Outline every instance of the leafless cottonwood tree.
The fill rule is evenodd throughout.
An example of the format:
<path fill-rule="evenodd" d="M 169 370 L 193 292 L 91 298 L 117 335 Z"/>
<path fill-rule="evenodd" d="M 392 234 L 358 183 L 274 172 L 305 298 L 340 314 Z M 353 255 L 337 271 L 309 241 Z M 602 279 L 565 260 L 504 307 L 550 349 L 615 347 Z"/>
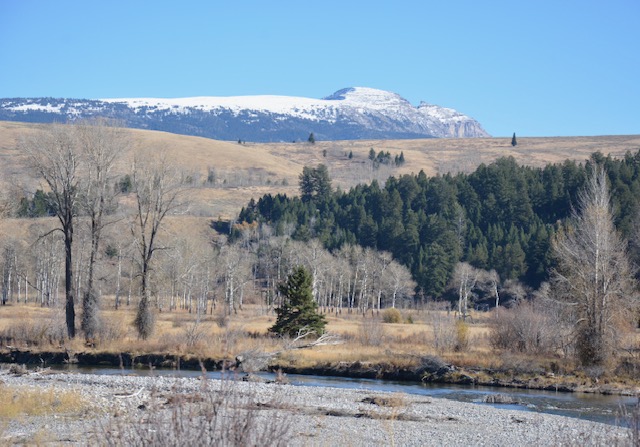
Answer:
<path fill-rule="evenodd" d="M 635 313 L 627 311 L 636 305 L 635 286 L 632 271 L 627 254 L 627 245 L 615 229 L 606 172 L 602 167 L 594 166 L 594 170 L 588 177 L 585 188 L 578 196 L 578 209 L 573 212 L 571 223 L 553 240 L 553 251 L 559 265 L 552 275 L 555 296 L 567 305 L 575 329 L 576 351 L 578 359 L 583 365 L 605 365 L 615 351 L 616 337 L 616 320 L 626 312 L 627 318 Z"/>
<path fill-rule="evenodd" d="M 115 191 L 111 186 L 115 178 L 113 171 L 117 161 L 125 148 L 129 145 L 127 134 L 120 128 L 105 120 L 90 121 L 76 126 L 76 137 L 86 165 L 85 171 L 81 183 L 82 191 L 80 203 L 83 213 L 87 218 L 90 229 L 89 236 L 90 241 L 88 267 L 86 282 L 82 303 L 83 311 L 81 326 L 87 340 L 95 338 L 100 326 L 98 296 L 94 283 L 95 268 L 97 260 L 102 232 L 105 226 L 115 221 L 111 219 L 105 219 L 106 215 L 115 204 Z"/>
<path fill-rule="evenodd" d="M 12 294 L 11 285 L 12 285 L 12 281 L 15 282 L 15 274 L 17 262 L 17 254 L 16 249 L 17 241 L 6 240 L 1 245 L 0 264 L 2 267 L 2 295 L 1 304 L 6 305 Z"/>
<path fill-rule="evenodd" d="M 468 314 L 469 301 L 475 288 L 480 275 L 480 271 L 466 262 L 459 262 L 455 268 L 453 278 L 453 285 L 458 289 L 458 309 L 459 317 L 466 321 Z"/>
<path fill-rule="evenodd" d="M 220 249 L 220 253 L 217 257 L 219 281 L 224 285 L 225 302 L 224 311 L 225 315 L 236 314 L 239 306 L 242 310 L 242 299 L 244 287 L 251 275 L 251 264 L 253 260 L 253 256 L 247 250 L 243 250 L 238 244 L 226 244 Z"/>
<path fill-rule="evenodd" d="M 46 187 L 50 192 L 59 226 L 55 229 L 63 233 L 65 252 L 65 291 L 66 301 L 65 310 L 67 334 L 71 339 L 76 336 L 75 319 L 75 299 L 73 287 L 73 247 L 74 227 L 80 191 L 80 182 L 81 158 L 76 139 L 71 125 L 53 124 L 30 138 L 20 142 L 21 148 L 28 158 L 29 165 L 44 182 Z"/>
<path fill-rule="evenodd" d="M 417 283 L 414 281 L 408 268 L 392 259 L 387 270 L 388 274 L 386 279 L 388 290 L 391 300 L 391 307 L 396 307 L 398 299 L 403 299 L 411 296 L 414 292 Z"/>
<path fill-rule="evenodd" d="M 153 256 L 156 251 L 162 248 L 158 243 L 158 235 L 165 217 L 183 205 L 182 198 L 183 190 L 178 172 L 171 168 L 164 154 L 147 154 L 145 158 L 139 157 L 134 161 L 132 176 L 132 190 L 134 194 L 136 208 L 131 225 L 131 230 L 137 251 L 138 273 L 141 279 L 140 299 L 136 317 L 134 323 L 140 337 L 144 339 L 148 338 L 153 332 L 154 318 L 151 307 L 150 286 L 149 282 Z"/>
<path fill-rule="evenodd" d="M 500 279 L 499 274 L 493 269 L 486 273 L 485 278 L 484 278 L 487 285 L 490 289 L 491 293 L 495 296 L 495 306 L 497 309 L 500 305 L 500 297 L 499 293 Z"/>

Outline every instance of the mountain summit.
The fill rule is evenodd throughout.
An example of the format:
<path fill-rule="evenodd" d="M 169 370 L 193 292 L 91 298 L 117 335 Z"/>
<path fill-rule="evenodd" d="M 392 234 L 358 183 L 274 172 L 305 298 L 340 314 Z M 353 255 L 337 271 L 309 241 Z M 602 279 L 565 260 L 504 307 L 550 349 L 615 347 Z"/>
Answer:
<path fill-rule="evenodd" d="M 196 97 L 171 99 L 147 98 L 94 99 L 12 98 L 0 99 L 0 120 L 32 122 L 66 121 L 99 116 L 103 116 L 119 120 L 129 127 L 147 129 L 226 140 L 241 140 L 263 142 L 306 140 L 311 131 L 318 140 L 389 139 L 467 137 L 485 137 L 489 136 L 477 121 L 455 110 L 425 103 L 415 107 L 399 95 L 391 92 L 363 87 L 353 87 L 340 90 L 322 99 L 281 96 Z"/>

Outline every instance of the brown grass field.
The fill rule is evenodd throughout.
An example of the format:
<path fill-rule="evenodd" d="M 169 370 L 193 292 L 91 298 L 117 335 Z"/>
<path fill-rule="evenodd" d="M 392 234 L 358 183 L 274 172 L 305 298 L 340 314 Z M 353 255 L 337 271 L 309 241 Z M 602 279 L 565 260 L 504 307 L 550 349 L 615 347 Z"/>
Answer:
<path fill-rule="evenodd" d="M 247 357 L 272 353 L 270 368 L 321 369 L 336 371 L 344 367 L 387 372 L 418 370 L 425 358 L 436 358 L 453 365 L 466 377 L 471 376 L 479 384 L 542 388 L 552 386 L 571 387 L 575 390 L 593 392 L 600 386 L 608 392 L 630 392 L 638 386 L 637 377 L 608 375 L 595 378 L 577 368 L 571 358 L 498 351 L 492 348 L 490 341 L 493 313 L 473 313 L 464 330 L 464 345 L 460 347 L 460 332 L 456 315 L 447 311 L 403 309 L 401 323 L 383 323 L 380 315 L 327 314 L 327 331 L 339 340 L 336 344 L 296 348 L 289 340 L 269 335 L 268 329 L 275 321 L 275 316 L 259 305 L 248 305 L 222 323 L 223 318 L 218 311 L 200 318 L 181 310 L 156 313 L 157 323 L 155 333 L 147 340 L 139 340 L 134 328 L 135 305 L 114 310 L 112 299 L 103 296 L 102 309 L 103 326 L 100 339 L 92 346 L 87 346 L 82 336 L 72 340 L 64 338 L 65 330 L 63 309 L 40 307 L 34 304 L 11 304 L 0 307 L 0 335 L 6 348 L 46 352 L 53 351 L 107 353 L 129 353 L 135 356 L 151 354 L 189 359 L 226 359 L 232 361 L 239 355 Z M 444 346 L 436 350 L 433 318 L 438 318 L 441 331 L 439 337 Z M 449 380 L 456 382 L 461 374 L 455 371 Z"/>
<path fill-rule="evenodd" d="M 124 175 L 134 155 L 163 152 L 186 174 L 193 178 L 195 184 L 189 194 L 192 203 L 190 214 L 203 217 L 228 218 L 235 216 L 251 198 L 258 198 L 267 193 L 298 194 L 298 177 L 305 165 L 314 166 L 322 162 L 328 167 L 334 186 L 347 189 L 359 183 L 369 183 L 373 178 L 383 183 L 389 175 L 416 174 L 422 170 L 428 175 L 450 172 L 471 172 L 481 163 L 489 163 L 503 156 L 512 156 L 520 163 L 535 166 L 571 159 L 584 161 L 595 151 L 622 157 L 628 150 L 634 152 L 640 149 L 640 135 L 617 136 L 536 138 L 518 137 L 518 146 L 512 147 L 510 138 L 393 140 L 321 141 L 314 143 L 251 143 L 241 144 L 153 131 L 129 130 L 133 148 L 122 157 L 119 169 Z M 0 122 L 0 186 L 15 196 L 38 187 L 38 182 L 29 173 L 23 156 L 18 149 L 20 140 L 38 130 L 42 125 L 7 122 Z M 367 156 L 372 147 L 376 152 L 389 151 L 392 157 L 404 153 L 406 164 L 400 167 L 383 167 L 373 170 Z M 215 187 L 202 186 L 210 168 L 214 168 L 220 184 Z M 353 159 L 348 158 L 349 151 L 353 153 Z"/>
<path fill-rule="evenodd" d="M 512 156 L 520 163 L 535 166 L 559 162 L 568 159 L 583 161 L 596 151 L 617 156 L 640 150 L 640 135 L 618 136 L 534 138 L 518 137 L 518 146 L 511 147 L 511 138 L 392 140 L 367 140 L 306 143 L 275 143 L 271 144 L 226 142 L 154 131 L 128 130 L 132 148 L 122 156 L 118 169 L 122 176 L 128 171 L 134 156 L 163 153 L 186 175 L 194 180 L 188 192 L 190 204 L 184 215 L 171 218 L 168 232 L 183 232 L 185 228 L 206 232 L 212 219 L 232 219 L 251 198 L 257 199 L 267 193 L 284 193 L 295 196 L 298 192 L 298 177 L 304 166 L 314 166 L 322 162 L 328 167 L 334 186 L 347 189 L 359 183 L 368 183 L 374 179 L 383 183 L 389 175 L 415 174 L 423 170 L 429 175 L 450 172 L 471 172 L 481 163 L 489 163 L 502 156 Z M 25 158 L 19 149 L 21 141 L 47 125 L 42 125 L 0 121 L 0 212 L 6 203 L 15 203 L 23 196 L 42 186 L 27 168 Z M 26 226 L 24 221 L 6 218 L 0 220 L 0 234 L 25 240 L 30 226 L 47 223 L 31 219 Z M 372 147 L 376 152 L 389 151 L 392 157 L 404 153 L 406 164 L 400 167 L 382 166 L 375 171 L 367 158 Z M 217 184 L 213 187 L 204 184 L 210 169 L 215 169 Z M 347 158 L 352 151 L 353 159 Z"/>
<path fill-rule="evenodd" d="M 118 169 L 123 176 L 136 154 L 164 153 L 179 169 L 194 179 L 193 186 L 188 192 L 190 204 L 185 216 L 171 218 L 176 230 L 187 227 L 196 231 L 206 231 L 213 220 L 234 218 L 251 198 L 257 199 L 268 193 L 298 194 L 298 177 L 304 166 L 327 165 L 335 187 L 347 189 L 359 183 L 368 183 L 375 179 L 382 183 L 391 175 L 416 174 L 422 170 L 429 175 L 451 172 L 471 172 L 481 163 L 490 163 L 503 156 L 512 156 L 522 164 L 538 166 L 570 159 L 583 161 L 596 151 L 621 157 L 627 152 L 640 150 L 640 135 L 618 136 L 536 138 L 518 137 L 518 146 L 511 147 L 511 138 L 392 140 L 367 140 L 306 143 L 251 143 L 241 144 L 154 131 L 126 130 L 131 135 L 132 149 L 124 154 Z M 5 202 L 15 202 L 25 194 L 42 187 L 37 179 L 32 176 L 19 149 L 20 141 L 41 129 L 44 125 L 0 121 L 0 212 Z M 404 153 L 406 164 L 400 167 L 383 166 L 376 170 L 372 169 L 368 157 L 371 147 L 376 151 L 389 151 L 392 157 Z M 0 219 L 0 234 L 18 236 L 27 230 L 23 221 L 11 219 Z M 215 169 L 219 184 L 215 187 L 203 186 L 210 168 Z M 353 159 L 348 158 L 349 151 L 353 153 Z"/>
<path fill-rule="evenodd" d="M 92 349 L 98 352 L 129 352 L 137 354 L 168 354 L 202 358 L 231 359 L 245 352 L 271 353 L 286 349 L 288 341 L 280 338 L 268 336 L 268 328 L 275 323 L 275 315 L 259 305 L 247 305 L 236 315 L 232 315 L 225 324 L 221 324 L 221 314 L 216 311 L 211 315 L 203 316 L 197 324 L 195 315 L 180 310 L 156 313 L 156 330 L 150 339 L 143 341 L 138 338 L 132 323 L 135 317 L 135 304 L 115 310 L 109 297 L 103 297 L 102 316 L 104 324 L 102 332 L 103 337 Z M 286 362 L 299 367 L 305 367 L 342 362 L 361 362 L 384 363 L 398 367 L 415 367 L 424 355 L 446 355 L 451 353 L 435 350 L 433 327 L 425 320 L 436 311 L 451 327 L 449 343 L 456 344 L 455 314 L 438 311 L 402 310 L 403 323 L 383 323 L 379 315 L 343 314 L 327 314 L 327 331 L 339 337 L 339 344 L 287 351 L 283 357 Z M 49 339 L 49 334 L 63 334 L 65 329 L 63 309 L 42 307 L 35 304 L 11 304 L 0 308 L 0 334 L 18 334 L 33 341 L 17 347 L 46 351 L 60 349 L 59 341 Z M 465 359 L 465 363 L 488 367 L 496 365 L 484 355 L 490 351 L 488 314 L 476 314 L 468 326 L 468 346 L 463 357 L 458 356 L 458 361 Z M 73 351 L 84 351 L 88 349 L 83 338 L 67 341 L 64 347 Z"/>

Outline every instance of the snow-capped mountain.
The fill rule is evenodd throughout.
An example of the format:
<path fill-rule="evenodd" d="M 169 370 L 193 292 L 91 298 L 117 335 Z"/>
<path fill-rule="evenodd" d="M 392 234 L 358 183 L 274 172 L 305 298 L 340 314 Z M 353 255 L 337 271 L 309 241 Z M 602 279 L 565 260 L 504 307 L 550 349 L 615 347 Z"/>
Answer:
<path fill-rule="evenodd" d="M 489 136 L 477 121 L 452 109 L 424 103 L 416 107 L 397 94 L 372 88 L 357 87 L 340 90 L 323 99 L 280 96 L 196 97 L 171 99 L 145 98 L 81 100 L 77 99 L 31 98 L 0 98 L 0 120 L 32 122 L 61 122 L 99 116 L 114 118 L 133 128 L 151 129 L 223 140 L 238 140 L 264 142 L 306 140 L 312 131 L 318 140 L 381 139 L 401 139 L 435 137 L 485 137 Z"/>

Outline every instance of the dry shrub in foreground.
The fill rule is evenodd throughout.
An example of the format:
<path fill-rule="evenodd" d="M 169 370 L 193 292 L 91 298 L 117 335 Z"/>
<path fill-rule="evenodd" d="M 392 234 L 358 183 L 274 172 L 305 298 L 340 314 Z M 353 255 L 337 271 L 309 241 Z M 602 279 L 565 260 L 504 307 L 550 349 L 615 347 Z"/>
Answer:
<path fill-rule="evenodd" d="M 73 414 L 78 414 L 89 408 L 88 403 L 83 400 L 78 393 L 71 391 L 60 391 L 53 388 L 45 390 L 20 386 L 10 386 L 0 385 L 0 418 L 3 419 L 12 419 L 27 416 L 31 416 Z"/>
<path fill-rule="evenodd" d="M 637 447 L 639 444 L 632 443 L 625 433 L 619 433 L 619 428 L 614 426 L 606 426 L 602 428 L 593 428 L 589 430 L 583 429 L 577 429 L 568 425 L 559 427 L 552 436 L 552 445 L 560 447 L 575 447 L 596 446 L 619 447 Z M 545 439 L 548 435 L 543 433 L 542 438 Z"/>
<path fill-rule="evenodd" d="M 631 445 L 636 446 L 640 446 L 640 397 L 638 397 L 637 403 L 630 408 L 623 406 L 620 411 L 623 424 L 629 427 L 628 437 Z"/>
<path fill-rule="evenodd" d="M 283 446 L 288 444 L 291 438 L 290 429 L 290 419 L 284 404 L 275 399 L 264 402 L 253 392 L 245 390 L 232 380 L 223 379 L 219 389 L 212 389 L 203 378 L 203 388 L 197 393 L 184 393 L 174 390 L 166 396 L 154 391 L 150 404 L 134 413 L 112 416 L 105 422 L 98 422 L 92 443 L 107 446 L 243 446 Z"/>

